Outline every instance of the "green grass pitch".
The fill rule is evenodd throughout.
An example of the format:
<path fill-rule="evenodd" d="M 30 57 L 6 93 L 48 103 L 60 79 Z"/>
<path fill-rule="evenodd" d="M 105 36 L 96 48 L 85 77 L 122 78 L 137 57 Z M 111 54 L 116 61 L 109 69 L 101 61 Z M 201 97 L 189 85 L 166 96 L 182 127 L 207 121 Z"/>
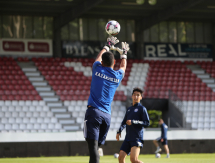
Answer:
<path fill-rule="evenodd" d="M 215 163 L 215 153 L 211 154 L 171 154 L 171 158 L 167 159 L 164 157 L 167 155 L 163 154 L 162 153 L 161 158 L 155 158 L 155 155 L 141 155 L 140 154 L 139 159 L 145 163 Z M 72 156 L 70 157 L 48 157 L 28 158 L 2 158 L 0 159 L 0 163 L 88 163 L 89 157 L 87 156 Z M 118 159 L 117 159 L 112 156 L 104 156 L 100 158 L 100 163 L 118 163 Z M 130 163 L 129 157 L 126 158 L 126 163 Z"/>

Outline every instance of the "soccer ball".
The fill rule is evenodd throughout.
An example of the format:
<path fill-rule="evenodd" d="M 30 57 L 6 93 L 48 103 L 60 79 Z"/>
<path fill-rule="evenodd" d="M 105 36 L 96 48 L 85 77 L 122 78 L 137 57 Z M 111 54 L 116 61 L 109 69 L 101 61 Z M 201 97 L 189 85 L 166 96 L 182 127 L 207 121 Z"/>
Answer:
<path fill-rule="evenodd" d="M 114 158 L 118 158 L 119 156 L 118 152 L 117 154 L 116 152 L 114 155 Z"/>
<path fill-rule="evenodd" d="M 156 158 L 160 158 L 161 157 L 160 153 L 156 153 L 155 156 Z"/>
<path fill-rule="evenodd" d="M 119 23 L 116 21 L 114 20 L 110 20 L 112 21 L 109 21 L 106 25 L 105 29 L 108 34 L 113 36 L 118 34 L 120 32 L 120 28 L 121 28 Z"/>

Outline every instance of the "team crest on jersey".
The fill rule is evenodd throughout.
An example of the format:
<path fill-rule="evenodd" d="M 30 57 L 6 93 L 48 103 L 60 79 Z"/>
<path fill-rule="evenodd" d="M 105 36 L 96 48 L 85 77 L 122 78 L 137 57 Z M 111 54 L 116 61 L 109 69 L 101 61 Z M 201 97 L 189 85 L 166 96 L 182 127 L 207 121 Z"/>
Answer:
<path fill-rule="evenodd" d="M 134 112 L 137 112 L 138 110 L 139 109 L 135 109 Z"/>

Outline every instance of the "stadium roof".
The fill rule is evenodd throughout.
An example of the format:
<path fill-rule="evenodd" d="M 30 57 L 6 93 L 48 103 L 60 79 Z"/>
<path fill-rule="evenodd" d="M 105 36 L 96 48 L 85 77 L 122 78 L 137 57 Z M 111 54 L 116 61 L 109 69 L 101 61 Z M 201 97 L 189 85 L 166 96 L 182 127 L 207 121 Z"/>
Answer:
<path fill-rule="evenodd" d="M 58 28 L 66 24 L 70 21 L 78 17 L 102 18 L 119 19 L 133 19 L 143 21 L 145 25 L 144 28 L 147 28 L 161 21 L 169 19 L 178 20 L 187 20 L 206 21 L 215 22 L 215 0 L 0 0 L 0 15 L 21 15 L 44 16 L 52 16 L 58 19 L 56 28 Z M 149 1 L 153 3 L 153 1 L 157 1 L 155 5 L 150 5 Z"/>

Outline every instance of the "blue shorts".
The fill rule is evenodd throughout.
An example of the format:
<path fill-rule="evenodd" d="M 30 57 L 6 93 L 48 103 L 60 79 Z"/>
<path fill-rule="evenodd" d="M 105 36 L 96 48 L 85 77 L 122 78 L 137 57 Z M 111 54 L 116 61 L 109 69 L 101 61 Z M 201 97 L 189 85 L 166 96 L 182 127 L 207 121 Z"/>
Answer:
<path fill-rule="evenodd" d="M 138 147 L 142 148 L 144 143 L 144 141 L 142 140 L 137 139 L 139 140 L 135 141 L 130 141 L 124 140 L 124 141 L 121 146 L 120 150 L 122 150 L 128 154 L 130 153 L 131 148 L 135 146 Z"/>
<path fill-rule="evenodd" d="M 111 115 L 102 111 L 98 109 L 93 107 L 89 107 L 86 111 L 84 125 L 84 137 L 90 139 L 97 140 L 98 142 L 98 144 L 104 144 L 108 131 L 110 127 Z"/>
<path fill-rule="evenodd" d="M 161 142 L 161 139 L 163 138 L 160 137 L 155 140 L 157 141 L 163 145 L 168 145 L 168 143 L 167 139 L 163 139 L 163 142 Z"/>

